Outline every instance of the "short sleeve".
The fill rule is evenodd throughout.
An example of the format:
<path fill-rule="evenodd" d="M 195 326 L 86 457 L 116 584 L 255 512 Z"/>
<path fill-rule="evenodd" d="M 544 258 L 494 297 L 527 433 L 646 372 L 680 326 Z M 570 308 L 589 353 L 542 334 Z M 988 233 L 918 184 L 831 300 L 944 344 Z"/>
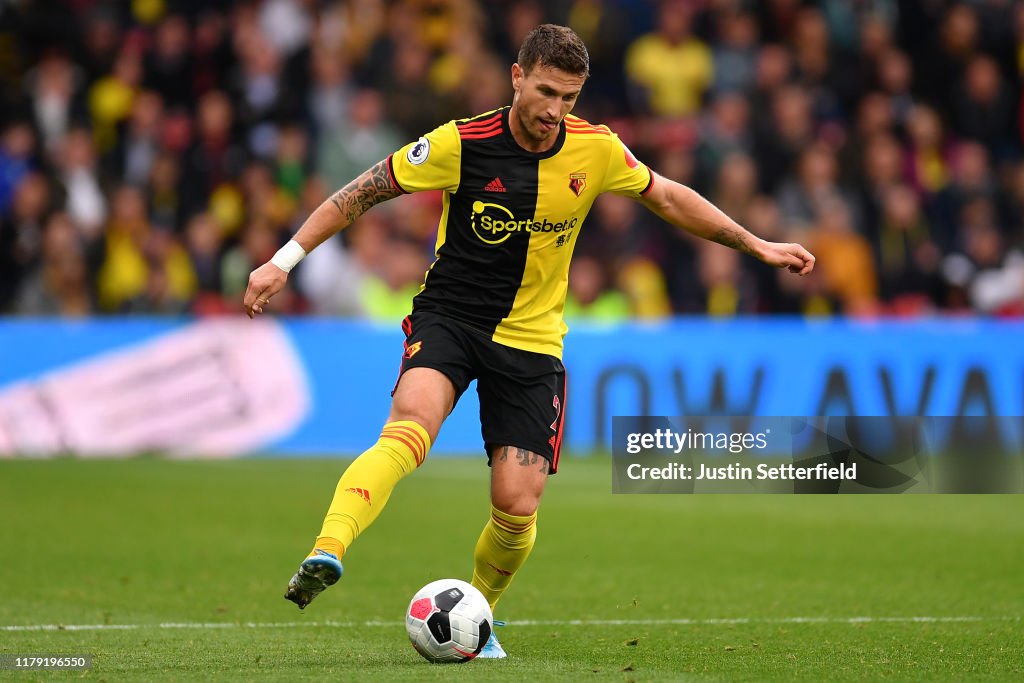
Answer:
<path fill-rule="evenodd" d="M 442 190 L 453 192 L 457 190 L 460 178 L 461 141 L 453 121 L 441 126 L 397 151 L 388 160 L 389 170 L 399 190 L 408 193 L 429 190 Z"/>
<path fill-rule="evenodd" d="M 611 137 L 610 154 L 602 192 L 610 192 L 635 198 L 639 197 L 648 191 L 653 180 L 650 170 L 642 163 L 638 161 L 628 148 L 624 145 L 615 133 Z"/>

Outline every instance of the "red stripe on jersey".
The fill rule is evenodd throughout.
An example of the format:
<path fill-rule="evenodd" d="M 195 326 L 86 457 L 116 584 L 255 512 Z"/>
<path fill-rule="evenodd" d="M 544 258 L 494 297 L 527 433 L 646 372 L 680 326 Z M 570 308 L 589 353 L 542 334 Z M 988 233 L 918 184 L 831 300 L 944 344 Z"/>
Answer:
<path fill-rule="evenodd" d="M 500 131 L 502 127 L 501 121 L 486 127 L 474 127 L 469 129 L 463 128 L 458 129 L 460 136 L 464 136 L 468 134 L 476 134 L 494 131 Z"/>
<path fill-rule="evenodd" d="M 484 123 L 476 124 L 469 124 L 461 126 L 457 126 L 458 130 L 465 132 L 474 132 L 478 130 L 491 128 L 502 125 L 501 120 L 496 120 Z"/>
<path fill-rule="evenodd" d="M 501 133 L 502 129 L 501 121 L 486 128 L 476 128 L 469 130 L 459 129 L 460 138 L 464 139 L 478 137 L 489 137 Z"/>
<path fill-rule="evenodd" d="M 503 127 L 500 121 L 487 126 L 468 128 L 458 128 L 460 135 L 480 133 L 490 131 L 499 130 Z"/>
<path fill-rule="evenodd" d="M 496 122 L 500 122 L 501 118 L 501 114 L 500 112 L 488 118 L 477 121 L 471 121 L 457 125 L 458 129 L 462 129 L 492 125 Z"/>
<path fill-rule="evenodd" d="M 606 135 L 610 135 L 609 131 L 593 126 L 582 126 L 570 124 L 566 124 L 566 128 L 568 132 L 577 133 L 589 133 Z"/>

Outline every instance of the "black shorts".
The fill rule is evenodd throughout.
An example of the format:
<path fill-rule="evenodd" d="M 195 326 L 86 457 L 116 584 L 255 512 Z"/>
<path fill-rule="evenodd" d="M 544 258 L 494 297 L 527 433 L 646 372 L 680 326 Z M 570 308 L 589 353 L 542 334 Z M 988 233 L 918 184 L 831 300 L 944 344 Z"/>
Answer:
<path fill-rule="evenodd" d="M 457 402 L 472 380 L 476 379 L 479 399 L 481 430 L 489 463 L 494 447 L 511 446 L 526 449 L 540 455 L 549 461 L 552 475 L 557 470 L 564 425 L 565 399 L 565 370 L 561 361 L 553 356 L 516 349 L 494 342 L 486 333 L 441 315 L 417 312 L 403 320 L 402 327 L 407 337 L 399 377 L 409 368 L 426 367 L 440 371 L 449 378 L 455 389 Z"/>

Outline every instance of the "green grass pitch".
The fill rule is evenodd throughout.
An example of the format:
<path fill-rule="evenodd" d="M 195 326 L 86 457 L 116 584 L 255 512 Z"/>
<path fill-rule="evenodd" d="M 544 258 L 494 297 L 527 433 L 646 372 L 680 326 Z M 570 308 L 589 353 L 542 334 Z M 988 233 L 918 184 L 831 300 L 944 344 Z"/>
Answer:
<path fill-rule="evenodd" d="M 0 672 L 0 678 L 31 680 L 77 677 L 99 680 L 619 680 L 701 680 L 1020 679 L 1024 673 L 1024 498 L 1017 496 L 612 496 L 608 458 L 567 458 L 549 486 L 540 513 L 538 545 L 497 611 L 512 624 L 498 631 L 510 659 L 443 666 L 426 664 L 409 646 L 401 619 L 414 590 L 437 577 L 469 577 L 472 549 L 487 512 L 487 469 L 482 460 L 434 458 L 400 485 L 384 514 L 347 556 L 345 578 L 303 612 L 281 598 L 285 585 L 315 534 L 344 462 L 339 460 L 131 461 L 0 461 L 0 653 L 92 654 L 90 672 Z M 59 630 L 26 630 L 39 625 L 63 625 Z"/>

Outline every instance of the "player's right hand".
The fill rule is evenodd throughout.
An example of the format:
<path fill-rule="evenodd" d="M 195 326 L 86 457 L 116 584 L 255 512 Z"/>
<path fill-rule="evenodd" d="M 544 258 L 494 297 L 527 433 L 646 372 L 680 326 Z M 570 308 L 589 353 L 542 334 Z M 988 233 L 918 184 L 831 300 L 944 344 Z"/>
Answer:
<path fill-rule="evenodd" d="M 779 243 L 762 241 L 761 246 L 756 255 L 761 260 L 767 264 L 779 268 L 786 268 L 790 272 L 803 276 L 808 274 L 813 270 L 816 259 L 808 250 L 798 243 Z"/>
<path fill-rule="evenodd" d="M 252 272 L 249 277 L 248 284 L 243 300 L 244 309 L 250 319 L 263 312 L 263 307 L 270 302 L 271 297 L 283 289 L 287 281 L 288 274 L 271 262 L 267 262 Z"/>

